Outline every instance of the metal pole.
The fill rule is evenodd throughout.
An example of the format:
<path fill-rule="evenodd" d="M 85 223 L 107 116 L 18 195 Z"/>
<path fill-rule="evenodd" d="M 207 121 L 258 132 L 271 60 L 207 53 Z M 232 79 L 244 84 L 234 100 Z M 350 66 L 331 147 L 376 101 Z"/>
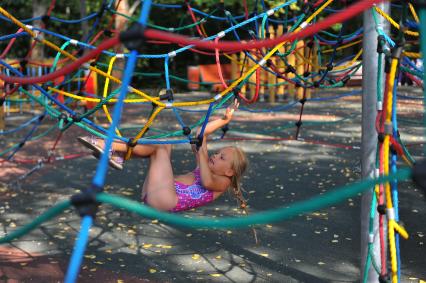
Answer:
<path fill-rule="evenodd" d="M 363 89 L 362 102 L 362 178 L 372 178 L 375 174 L 375 165 L 377 145 L 377 133 L 375 127 L 375 122 L 377 111 L 377 83 L 378 66 L 377 39 L 378 35 L 375 28 L 375 24 L 371 9 L 363 13 L 363 26 L 364 30 L 363 45 L 363 57 L 362 68 L 363 80 L 362 85 Z M 364 277 L 364 268 L 368 254 L 368 245 L 370 240 L 369 229 L 371 203 L 373 195 L 373 187 L 370 191 L 366 191 L 362 196 L 361 203 L 361 275 L 360 279 Z M 379 227 L 377 214 L 376 212 L 374 220 L 373 232 L 374 238 L 373 242 L 372 257 L 377 263 L 380 263 Z M 378 282 L 378 275 L 372 266 L 368 270 L 367 282 Z M 378 5 L 384 12 L 389 12 L 390 8 L 389 2 Z M 379 22 L 386 33 L 390 27 L 384 28 L 385 22 L 380 16 Z M 384 72 L 383 68 L 384 64 L 382 64 L 382 73 Z"/>

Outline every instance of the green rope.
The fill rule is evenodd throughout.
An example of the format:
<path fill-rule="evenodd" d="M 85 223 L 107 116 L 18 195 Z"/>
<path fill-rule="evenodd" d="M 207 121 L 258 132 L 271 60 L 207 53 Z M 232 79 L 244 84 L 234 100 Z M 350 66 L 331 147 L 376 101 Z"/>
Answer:
<path fill-rule="evenodd" d="M 0 244 L 2 244 L 10 242 L 27 234 L 39 226 L 43 223 L 48 221 L 52 219 L 60 214 L 65 210 L 69 208 L 71 204 L 69 200 L 60 203 L 50 209 L 38 217 L 36 218 L 30 223 L 0 239 Z"/>

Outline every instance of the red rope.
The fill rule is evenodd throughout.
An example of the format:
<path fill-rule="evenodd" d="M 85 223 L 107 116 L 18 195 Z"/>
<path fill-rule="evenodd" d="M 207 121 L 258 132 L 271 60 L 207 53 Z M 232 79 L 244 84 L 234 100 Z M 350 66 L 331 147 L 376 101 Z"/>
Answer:
<path fill-rule="evenodd" d="M 302 30 L 296 33 L 288 34 L 273 39 L 245 42 L 227 42 L 217 43 L 192 39 L 186 36 L 179 35 L 151 29 L 147 29 L 144 34 L 146 38 L 151 39 L 165 40 L 172 43 L 190 45 L 194 45 L 200 48 L 211 50 L 218 48 L 223 51 L 229 51 L 257 49 L 267 47 L 271 47 L 285 41 L 292 41 L 296 39 L 300 39 L 314 34 L 321 30 L 325 29 L 336 23 L 342 22 L 360 13 L 378 3 L 383 2 L 380 0 L 363 0 L 352 5 L 345 10 L 334 14 L 321 21 Z"/>

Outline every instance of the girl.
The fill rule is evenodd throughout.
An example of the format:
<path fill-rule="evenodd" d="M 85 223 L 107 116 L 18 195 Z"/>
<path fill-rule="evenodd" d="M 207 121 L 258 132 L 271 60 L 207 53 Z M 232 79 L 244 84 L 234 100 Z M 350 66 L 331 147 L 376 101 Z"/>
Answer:
<path fill-rule="evenodd" d="M 247 158 L 242 150 L 234 146 L 224 147 L 209 157 L 207 150 L 207 136 L 229 123 L 232 119 L 233 113 L 240 105 L 236 99 L 233 104 L 227 108 L 223 117 L 207 123 L 202 139 L 202 144 L 198 151 L 194 150 L 197 166 L 193 171 L 182 175 L 174 176 L 171 161 L 172 145 L 137 145 L 133 148 L 132 155 L 138 157 L 146 157 L 150 159 L 148 173 L 143 185 L 142 200 L 149 205 L 159 210 L 178 212 L 205 205 L 215 200 L 231 187 L 243 210 L 247 205 L 241 193 L 240 180 L 247 166 Z M 122 169 L 123 155 L 127 150 L 127 144 L 115 140 L 112 145 L 113 152 L 109 161 L 110 165 L 117 169 Z M 94 155 L 98 157 L 103 153 L 104 141 L 100 139 L 85 137 L 78 137 L 79 142 L 94 151 Z M 201 128 L 197 132 L 197 136 L 201 133 Z"/>

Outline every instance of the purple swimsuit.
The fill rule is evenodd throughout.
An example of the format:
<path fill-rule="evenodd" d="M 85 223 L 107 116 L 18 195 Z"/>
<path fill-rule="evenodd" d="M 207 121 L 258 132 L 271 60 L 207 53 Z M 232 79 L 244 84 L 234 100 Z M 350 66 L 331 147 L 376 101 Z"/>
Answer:
<path fill-rule="evenodd" d="M 196 168 L 193 172 L 195 179 L 192 184 L 188 185 L 175 181 L 175 185 L 176 193 L 178 201 L 175 207 L 170 211 L 177 212 L 187 210 L 204 205 L 213 201 L 214 200 L 213 195 L 213 191 L 208 190 L 202 186 L 200 174 L 200 169 Z"/>

